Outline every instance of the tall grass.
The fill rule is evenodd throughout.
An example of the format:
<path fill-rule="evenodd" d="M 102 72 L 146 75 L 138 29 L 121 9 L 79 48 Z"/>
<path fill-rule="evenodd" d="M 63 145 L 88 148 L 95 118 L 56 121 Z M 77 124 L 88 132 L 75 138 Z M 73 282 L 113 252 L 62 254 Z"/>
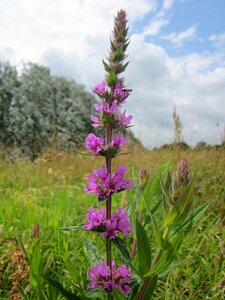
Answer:
<path fill-rule="evenodd" d="M 18 267 L 13 264 L 12 257 L 19 246 L 18 242 L 20 238 L 26 249 L 29 249 L 29 237 L 35 224 L 40 224 L 41 232 L 41 240 L 40 245 L 43 258 L 45 272 L 52 271 L 59 276 L 69 279 L 63 283 L 71 289 L 75 288 L 68 282 L 81 282 L 85 286 L 86 271 L 90 265 L 88 254 L 83 248 L 80 233 L 75 232 L 68 234 L 53 228 L 60 227 L 81 223 L 84 221 L 88 207 L 98 204 L 96 198 L 91 196 L 87 197 L 83 191 L 83 179 L 94 168 L 98 168 L 102 162 L 91 157 L 73 156 L 53 152 L 49 152 L 34 163 L 19 161 L 13 163 L 1 160 L 0 165 L 1 171 L 0 180 L 0 299 L 15 299 L 10 292 L 12 288 L 10 277 Z M 179 300 L 184 299 L 211 299 L 220 300 L 224 299 L 225 287 L 225 232 L 225 156 L 222 150 L 208 150 L 199 152 L 190 150 L 184 152 L 180 151 L 142 151 L 134 149 L 132 155 L 119 156 L 115 163 L 134 167 L 130 175 L 137 174 L 138 169 L 144 164 L 152 175 L 164 161 L 169 161 L 173 167 L 181 157 L 188 157 L 190 164 L 190 169 L 200 187 L 195 206 L 206 202 L 210 203 L 209 208 L 194 234 L 187 237 L 179 254 L 179 259 L 184 261 L 183 267 L 174 270 L 166 279 L 161 281 L 155 295 L 155 299 Z M 28 288 L 29 277 L 21 283 L 23 289 L 27 288 L 28 299 L 33 299 L 32 288 Z M 122 201 L 126 201 L 119 193 L 115 198 L 114 205 L 119 207 Z M 95 243 L 95 235 L 87 232 L 83 234 Z M 49 286 L 45 282 L 44 289 L 48 290 Z M 55 299 L 61 299 L 56 294 Z M 100 246 L 104 247 L 103 241 Z"/>

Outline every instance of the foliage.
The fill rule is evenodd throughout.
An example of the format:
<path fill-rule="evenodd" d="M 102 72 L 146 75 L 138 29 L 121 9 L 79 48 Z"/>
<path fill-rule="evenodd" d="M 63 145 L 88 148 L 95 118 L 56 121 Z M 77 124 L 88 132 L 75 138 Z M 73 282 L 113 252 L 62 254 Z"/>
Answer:
<path fill-rule="evenodd" d="M 86 135 L 90 130 L 89 114 L 91 113 L 94 97 L 89 93 L 87 93 L 82 85 L 78 85 L 73 81 L 62 77 L 52 76 L 48 68 L 34 64 L 25 65 L 19 78 L 15 69 L 8 64 L 0 64 L 0 106 L 1 110 L 0 123 L 0 145 L 9 151 L 14 152 L 18 149 L 20 153 L 28 155 L 33 159 L 37 157 L 48 146 L 52 145 L 59 149 L 68 150 L 73 149 L 81 145 Z"/>
<path fill-rule="evenodd" d="M 50 161 L 40 161 L 35 164 L 27 164 L 23 162 L 11 165 L 1 160 L 0 191 L 1 205 L 0 222 L 0 298 L 10 299 L 9 293 L 12 287 L 9 277 L 14 271 L 14 267 L 11 257 L 18 247 L 18 232 L 26 250 L 29 246 L 29 237 L 35 223 L 39 223 L 41 239 L 39 243 L 43 263 L 44 273 L 56 281 L 61 283 L 66 291 L 73 293 L 81 288 L 74 283 L 79 281 L 84 289 L 87 285 L 86 278 L 87 270 L 90 266 L 88 251 L 83 248 L 83 243 L 80 237 L 83 231 L 66 232 L 54 230 L 53 227 L 66 227 L 71 224 L 75 225 L 83 222 L 88 207 L 97 203 L 94 199 L 86 196 L 82 190 L 82 179 L 93 167 L 98 167 L 97 161 L 90 157 L 85 160 L 81 157 L 61 156 L 54 155 Z M 194 227 L 196 233 L 187 235 L 177 256 L 183 267 L 174 269 L 172 273 L 163 278 L 158 278 L 158 286 L 154 293 L 154 299 L 179 300 L 187 299 L 191 300 L 208 298 L 220 300 L 224 298 L 223 282 L 224 278 L 224 221 L 224 192 L 224 152 L 209 150 L 202 152 L 189 151 L 182 154 L 189 158 L 196 183 L 201 186 L 193 204 L 194 209 L 210 201 L 210 205 L 205 215 Z M 149 172 L 151 179 L 162 162 L 168 160 L 174 168 L 180 154 L 175 151 L 166 151 L 142 152 L 138 151 L 130 155 L 118 157 L 117 161 L 136 166 L 133 171 L 135 178 L 138 170 L 144 163 Z M 42 288 L 49 299 L 61 299 L 60 292 L 48 284 L 46 280 Z M 114 210 L 126 201 L 135 200 L 135 194 L 126 193 L 126 195 L 118 194 L 114 203 Z M 21 289 L 28 299 L 36 299 L 34 295 L 36 290 L 32 287 L 28 288 L 29 284 L 29 278 L 21 283 Z M 95 234 L 86 233 L 85 237 L 101 251 L 105 248 L 103 241 Z M 154 242 L 150 223 L 146 223 L 146 228 L 152 250 L 154 255 Z M 138 255 L 132 262 L 139 269 Z M 116 259 L 122 262 L 119 252 L 115 251 Z M 129 251 L 132 245 L 132 238 L 126 244 Z"/>

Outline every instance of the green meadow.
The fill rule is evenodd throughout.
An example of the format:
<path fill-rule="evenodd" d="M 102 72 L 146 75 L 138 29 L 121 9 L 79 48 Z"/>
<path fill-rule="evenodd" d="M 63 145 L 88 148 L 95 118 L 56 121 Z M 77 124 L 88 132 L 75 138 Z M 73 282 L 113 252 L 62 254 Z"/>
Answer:
<path fill-rule="evenodd" d="M 89 254 L 84 246 L 84 237 L 92 242 L 104 256 L 104 242 L 100 235 L 82 231 L 67 232 L 57 229 L 68 226 L 73 226 L 84 222 L 90 206 L 99 206 L 96 197 L 86 194 L 83 190 L 86 175 L 103 164 L 103 159 L 97 159 L 93 157 L 77 155 L 69 155 L 50 151 L 32 163 L 25 160 L 10 161 L 5 158 L 0 160 L 0 299 L 67 299 L 55 288 L 51 287 L 44 277 L 50 274 L 55 277 L 66 290 L 73 291 L 77 288 L 78 281 L 83 287 L 87 287 L 87 271 L 91 264 Z M 137 178 L 139 169 L 145 164 L 151 178 L 163 163 L 168 162 L 173 173 L 180 157 L 188 157 L 191 172 L 199 189 L 193 205 L 197 207 L 205 203 L 209 204 L 208 209 L 194 227 L 193 231 L 186 238 L 178 254 L 178 260 L 183 261 L 182 265 L 173 270 L 167 277 L 161 279 L 155 292 L 154 299 L 176 300 L 189 299 L 224 299 L 225 288 L 225 153 L 223 148 L 198 151 L 191 150 L 185 151 L 144 151 L 136 149 L 131 154 L 118 156 L 113 167 L 121 163 L 129 167 L 129 177 Z M 31 241 L 32 230 L 35 224 L 40 224 L 40 235 L 37 240 L 38 248 L 35 261 L 29 264 L 26 259 L 26 254 L 29 254 L 34 246 Z M 122 192 L 113 197 L 113 209 L 126 205 L 135 193 L 131 192 Z M 127 241 L 128 248 L 132 247 L 133 235 Z M 121 258 L 115 249 L 113 254 L 122 262 Z"/>

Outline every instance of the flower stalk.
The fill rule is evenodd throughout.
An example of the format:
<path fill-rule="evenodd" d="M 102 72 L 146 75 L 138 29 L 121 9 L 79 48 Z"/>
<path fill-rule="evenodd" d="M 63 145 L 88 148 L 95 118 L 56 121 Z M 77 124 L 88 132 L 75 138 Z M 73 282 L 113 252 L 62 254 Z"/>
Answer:
<path fill-rule="evenodd" d="M 113 298 L 113 287 L 126 296 L 130 292 L 131 274 L 129 269 L 124 265 L 116 270 L 115 263 L 112 259 L 112 239 L 116 238 L 118 234 L 122 234 L 127 238 L 133 229 L 128 214 L 121 208 L 112 214 L 112 195 L 121 191 L 132 188 L 133 184 L 130 179 L 125 178 L 125 174 L 128 169 L 124 166 L 119 166 L 115 172 L 112 171 L 112 159 L 121 151 L 122 147 L 127 141 L 120 133 L 113 136 L 114 130 L 125 129 L 129 128 L 132 116 L 126 115 L 126 110 L 122 112 L 120 110 L 126 99 L 130 93 L 124 86 L 124 79 L 118 76 L 125 71 L 128 64 L 123 62 L 126 57 L 125 52 L 129 43 L 126 37 L 128 30 L 125 10 L 120 10 L 115 18 L 113 33 L 113 37 L 109 54 L 107 61 L 103 61 L 104 67 L 107 73 L 105 79 L 91 90 L 100 98 L 100 103 L 95 104 L 94 107 L 100 116 L 91 116 L 92 126 L 105 129 L 105 139 L 98 137 L 93 134 L 89 134 L 85 141 L 90 153 L 96 155 L 101 155 L 105 157 L 105 166 L 97 170 L 87 177 L 88 185 L 84 188 L 87 193 L 92 193 L 97 195 L 100 202 L 105 201 L 105 212 L 102 208 L 96 212 L 92 206 L 89 212 L 85 229 L 97 231 L 106 239 L 106 262 L 103 261 L 101 265 L 95 264 L 89 271 L 89 278 L 92 282 L 88 288 L 94 288 L 102 285 L 108 293 L 108 300 Z"/>

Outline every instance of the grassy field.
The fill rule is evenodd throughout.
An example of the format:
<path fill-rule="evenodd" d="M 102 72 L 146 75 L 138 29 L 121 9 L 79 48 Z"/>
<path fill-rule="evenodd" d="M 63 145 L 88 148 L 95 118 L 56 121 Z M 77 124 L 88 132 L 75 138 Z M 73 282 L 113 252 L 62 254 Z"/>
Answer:
<path fill-rule="evenodd" d="M 55 274 L 63 280 L 63 285 L 73 290 L 76 286 L 71 286 L 71 282 L 80 282 L 83 286 L 87 285 L 86 278 L 87 270 L 91 265 L 86 251 L 83 246 L 82 235 L 96 243 L 103 253 L 104 244 L 101 238 L 92 233 L 68 232 L 60 231 L 53 228 L 79 224 L 84 222 L 89 207 L 98 205 L 96 197 L 84 194 L 85 175 L 103 164 L 103 160 L 92 157 L 72 156 L 50 152 L 33 163 L 26 161 L 19 161 L 12 163 L 6 160 L 1 160 L 0 165 L 1 170 L 0 177 L 0 299 L 21 299 L 17 290 L 22 291 L 27 299 L 36 299 L 35 282 L 31 282 L 35 275 L 34 273 L 29 281 L 29 269 L 21 249 L 20 241 L 28 253 L 32 247 L 29 238 L 35 224 L 40 224 L 40 248 L 42 260 L 42 272 L 46 273 L 50 272 Z M 225 150 L 190 151 L 164 151 L 141 152 L 135 149 L 132 154 L 117 157 L 114 165 L 123 164 L 130 168 L 130 176 L 137 174 L 142 164 L 148 168 L 150 175 L 155 173 L 161 164 L 167 161 L 171 163 L 172 170 L 174 170 L 180 157 L 185 157 L 189 159 L 191 172 L 200 188 L 194 207 L 209 202 L 209 207 L 205 214 L 192 233 L 186 239 L 179 253 L 179 260 L 186 260 L 182 266 L 176 269 L 160 282 L 156 291 L 154 299 L 176 300 L 187 299 L 224 299 L 225 288 L 225 170 Z M 57 294 L 42 278 L 36 278 L 51 299 L 65 299 Z M 114 197 L 114 206 L 119 207 L 128 200 L 122 193 Z M 128 243 L 133 242 L 131 237 Z"/>

